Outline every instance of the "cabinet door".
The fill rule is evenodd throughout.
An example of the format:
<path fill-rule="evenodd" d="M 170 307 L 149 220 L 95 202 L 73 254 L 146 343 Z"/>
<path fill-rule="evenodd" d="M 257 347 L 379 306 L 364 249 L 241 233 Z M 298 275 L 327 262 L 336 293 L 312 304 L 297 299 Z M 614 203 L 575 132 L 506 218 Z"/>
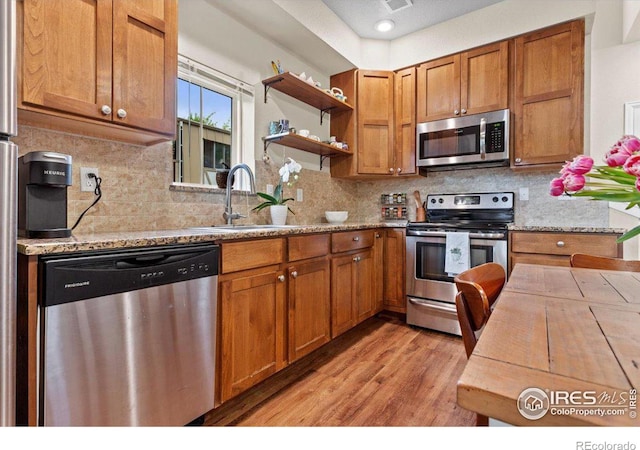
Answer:
<path fill-rule="evenodd" d="M 289 325 L 288 329 L 289 343 L 289 362 L 293 362 L 328 342 L 331 338 L 330 299 L 330 265 L 327 259 L 322 259 L 296 264 L 288 268 L 288 277 Z"/>
<path fill-rule="evenodd" d="M 358 70 L 357 77 L 357 144 L 358 174 L 389 174 L 393 172 L 393 72 Z"/>
<path fill-rule="evenodd" d="M 375 239 L 373 248 L 374 256 L 374 271 L 375 295 L 375 309 L 377 313 L 382 310 L 384 305 L 384 254 L 385 230 L 376 230 L 375 235 Z"/>
<path fill-rule="evenodd" d="M 281 271 L 268 269 L 249 271 L 220 277 L 220 294 L 221 353 L 220 362 L 220 401 L 223 402 L 237 395 L 286 366 L 285 343 L 285 278 Z"/>
<path fill-rule="evenodd" d="M 355 324 L 362 322 L 376 313 L 376 300 L 375 296 L 376 292 L 375 265 L 374 252 L 371 248 L 353 255 L 352 259 L 354 260 L 354 280 L 355 284 L 354 293 Z"/>
<path fill-rule="evenodd" d="M 514 166 L 519 166 L 562 163 L 583 152 L 583 119 L 584 105 L 583 94 L 584 64 L 584 20 L 579 20 L 520 36 L 515 39 L 515 67 L 516 75 L 514 109 L 515 113 L 515 131 Z"/>
<path fill-rule="evenodd" d="M 331 262 L 331 336 L 334 338 L 351 328 L 355 324 L 353 306 L 353 300 L 355 293 L 353 254 L 347 254 L 345 255 L 333 255 Z"/>
<path fill-rule="evenodd" d="M 112 86 L 112 0 L 45 0 L 25 0 L 22 4 L 23 12 L 21 57 L 22 61 L 19 77 L 22 107 L 37 106 L 96 119 L 111 120 L 111 115 L 100 112 L 103 105 L 110 107 Z"/>
<path fill-rule="evenodd" d="M 394 164 L 393 168 L 396 175 L 411 175 L 416 173 L 416 112 L 415 108 L 416 100 L 416 67 L 412 67 L 396 72 L 394 76 L 394 105 L 395 127 L 394 158 Z"/>
<path fill-rule="evenodd" d="M 117 123 L 168 134 L 174 134 L 176 113 L 175 98 L 177 71 L 177 4 L 175 0 L 148 0 L 144 2 L 133 0 L 114 0 L 113 95 L 113 120 Z"/>
<path fill-rule="evenodd" d="M 461 115 L 468 114 L 474 114 L 508 108 L 508 55 L 509 41 L 504 41 L 468 51 L 461 54 L 460 62 L 461 68 L 461 84 L 460 111 Z"/>
<path fill-rule="evenodd" d="M 386 229 L 385 234 L 384 277 L 384 305 L 386 309 L 397 312 L 406 312 L 405 285 L 405 266 L 406 262 L 405 257 L 406 248 L 405 239 L 405 231 L 400 229 Z"/>
<path fill-rule="evenodd" d="M 417 114 L 417 122 L 424 122 L 452 117 L 459 115 L 460 105 L 460 55 L 458 54 L 423 63 L 417 69 L 417 98 L 416 102 Z"/>

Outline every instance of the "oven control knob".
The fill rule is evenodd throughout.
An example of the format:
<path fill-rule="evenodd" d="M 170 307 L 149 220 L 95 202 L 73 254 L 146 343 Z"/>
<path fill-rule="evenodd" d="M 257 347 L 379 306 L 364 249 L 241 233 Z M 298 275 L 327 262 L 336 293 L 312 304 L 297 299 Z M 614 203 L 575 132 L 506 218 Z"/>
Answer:
<path fill-rule="evenodd" d="M 507 196 L 504 196 L 501 198 L 502 202 L 507 202 L 508 200 Z"/>
<path fill-rule="evenodd" d="M 495 195 L 492 199 L 493 202 L 496 203 L 499 201 L 498 197 L 496 196 Z"/>
<path fill-rule="evenodd" d="M 436 199 L 434 198 L 432 198 L 431 201 L 432 204 L 435 204 L 436 203 Z"/>
<path fill-rule="evenodd" d="M 442 204 L 444 201 L 442 198 L 439 198 L 438 201 L 438 203 Z"/>

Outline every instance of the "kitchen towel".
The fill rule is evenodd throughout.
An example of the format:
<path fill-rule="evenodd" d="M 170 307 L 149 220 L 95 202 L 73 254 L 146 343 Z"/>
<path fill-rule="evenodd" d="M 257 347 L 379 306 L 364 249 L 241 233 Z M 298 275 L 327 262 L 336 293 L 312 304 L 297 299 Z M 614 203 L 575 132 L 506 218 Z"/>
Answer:
<path fill-rule="evenodd" d="M 470 251 L 469 232 L 446 232 L 446 244 L 445 249 L 446 253 L 445 258 L 445 272 L 452 276 L 461 273 L 470 268 Z"/>

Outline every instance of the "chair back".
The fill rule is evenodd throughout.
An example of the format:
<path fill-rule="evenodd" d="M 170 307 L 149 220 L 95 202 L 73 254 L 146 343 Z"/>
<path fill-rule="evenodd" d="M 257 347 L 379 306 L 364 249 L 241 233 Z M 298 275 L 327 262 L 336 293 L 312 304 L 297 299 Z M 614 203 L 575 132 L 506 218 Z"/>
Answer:
<path fill-rule="evenodd" d="M 571 254 L 570 263 L 572 267 L 588 268 L 606 270 L 630 271 L 635 272 L 640 272 L 640 261 L 636 260 L 626 260 L 619 258 L 604 257 L 579 253 Z"/>
<path fill-rule="evenodd" d="M 504 285 L 506 276 L 504 268 L 500 264 L 494 263 L 487 263 L 472 268 L 454 277 L 454 281 L 458 290 L 456 297 L 456 309 L 467 356 L 471 355 L 477 341 L 476 332 L 484 327 L 491 314 L 491 308 L 498 297 Z"/>

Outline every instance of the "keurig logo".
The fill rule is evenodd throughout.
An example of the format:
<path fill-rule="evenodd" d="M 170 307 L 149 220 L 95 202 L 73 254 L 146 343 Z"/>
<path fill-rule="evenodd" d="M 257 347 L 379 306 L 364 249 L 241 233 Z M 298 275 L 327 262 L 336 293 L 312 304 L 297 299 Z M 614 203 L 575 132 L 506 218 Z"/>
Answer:
<path fill-rule="evenodd" d="M 66 176 L 66 172 L 62 171 L 52 170 L 44 170 L 44 175 L 53 175 L 62 176 Z"/>

